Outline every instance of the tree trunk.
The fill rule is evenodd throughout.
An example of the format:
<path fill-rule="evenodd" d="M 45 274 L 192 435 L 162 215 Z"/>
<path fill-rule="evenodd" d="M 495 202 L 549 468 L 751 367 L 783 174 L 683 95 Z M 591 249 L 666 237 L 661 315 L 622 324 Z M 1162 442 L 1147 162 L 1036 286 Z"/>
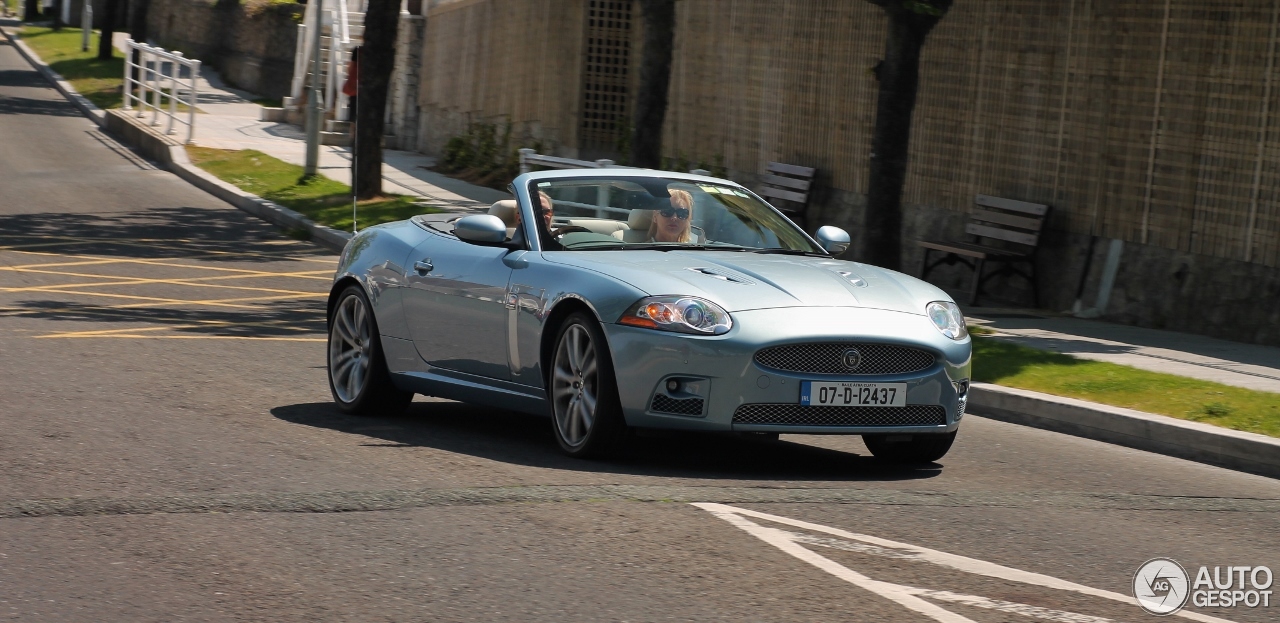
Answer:
<path fill-rule="evenodd" d="M 121 0 L 105 0 L 102 17 L 102 25 L 97 58 L 100 60 L 110 60 L 113 56 L 113 40 L 114 32 L 121 6 Z"/>
<path fill-rule="evenodd" d="M 151 0 L 132 0 L 131 5 L 129 28 L 130 36 L 135 42 L 146 43 L 149 36 L 148 27 L 148 23 L 149 7 Z"/>
<path fill-rule="evenodd" d="M 884 8 L 888 18 L 885 57 L 877 69 L 879 88 L 876 121 L 872 139 L 869 172 L 868 197 L 863 230 L 863 258 L 866 262 L 894 270 L 901 268 L 902 194 L 907 170 L 912 119 L 918 88 L 921 50 L 929 33 L 950 7 L 951 0 L 934 0 L 930 3 L 890 0 L 872 1 Z"/>
<path fill-rule="evenodd" d="M 675 24 L 675 0 L 640 0 L 644 34 L 639 86 L 636 101 L 633 134 L 631 141 L 631 166 L 655 168 L 661 167 L 661 147 L 663 127 L 667 108 Z"/>
<path fill-rule="evenodd" d="M 40 16 L 41 0 L 26 0 L 24 7 L 23 21 L 35 21 L 39 19 Z"/>
<path fill-rule="evenodd" d="M 51 10 L 53 11 L 53 25 L 52 27 L 53 31 L 60 31 L 64 26 L 62 19 L 62 3 L 69 0 L 54 0 Z"/>
<path fill-rule="evenodd" d="M 382 194 L 382 167 L 383 163 L 382 140 L 385 124 L 385 112 L 391 78 L 393 74 L 400 5 L 400 0 L 370 0 L 364 20 L 364 40 L 359 55 L 355 141 L 355 173 L 353 180 L 358 198 L 369 199 Z"/>
<path fill-rule="evenodd" d="M 131 39 L 140 43 L 146 43 L 149 36 L 147 23 L 149 10 L 150 0 L 133 0 L 134 5 L 131 10 L 129 29 Z M 141 52 L 136 50 L 132 54 L 132 63 L 136 66 L 141 64 Z M 140 69 L 136 68 L 132 70 L 134 79 L 140 79 Z"/>

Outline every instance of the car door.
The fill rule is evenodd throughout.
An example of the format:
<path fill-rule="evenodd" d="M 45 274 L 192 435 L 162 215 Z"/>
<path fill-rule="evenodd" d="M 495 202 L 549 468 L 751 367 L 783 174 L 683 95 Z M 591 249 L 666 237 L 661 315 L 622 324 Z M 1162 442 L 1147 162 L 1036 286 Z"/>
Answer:
<path fill-rule="evenodd" d="M 502 261 L 510 251 L 505 248 L 474 245 L 451 237 L 432 236 L 412 251 L 407 263 L 403 307 L 413 341 L 422 359 L 434 367 L 501 380 L 511 380 L 507 350 L 508 311 L 506 307 L 506 292 L 512 269 Z"/>

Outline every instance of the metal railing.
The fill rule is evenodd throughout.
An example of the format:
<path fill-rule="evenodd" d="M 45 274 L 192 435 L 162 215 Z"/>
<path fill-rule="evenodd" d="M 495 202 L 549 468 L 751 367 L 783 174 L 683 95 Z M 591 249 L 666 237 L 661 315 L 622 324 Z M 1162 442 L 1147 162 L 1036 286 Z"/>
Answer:
<path fill-rule="evenodd" d="M 321 59 L 326 65 L 323 76 L 311 77 L 315 81 L 324 80 L 321 87 L 324 93 L 323 109 L 334 112 L 334 120 L 350 121 L 349 98 L 340 91 L 347 78 L 347 65 L 356 42 L 352 35 L 352 20 L 355 15 L 362 14 L 366 0 L 316 0 L 306 4 L 303 22 L 298 25 L 297 43 L 295 48 L 294 73 L 290 88 L 289 105 L 295 106 L 300 105 L 311 68 L 312 42 L 313 38 L 307 34 L 309 29 L 319 28 L 328 41 L 327 48 L 322 44 Z"/>
<path fill-rule="evenodd" d="M 539 166 L 558 169 L 585 168 L 636 168 L 616 164 L 613 160 L 603 159 L 589 161 L 543 155 L 537 154 L 535 150 L 530 148 L 523 148 L 518 150 L 519 155 L 520 173 L 523 174 L 531 172 L 533 166 Z M 710 171 L 703 169 L 693 169 L 688 172 L 695 175 L 710 176 Z"/>
<path fill-rule="evenodd" d="M 185 143 L 190 143 L 193 137 L 198 96 L 197 83 L 201 61 L 184 57 L 181 52 L 170 51 L 128 39 L 126 43 L 127 49 L 124 65 L 123 109 L 127 111 L 137 109 L 137 118 L 145 118 L 149 109 L 151 116 L 150 126 L 161 126 L 160 115 L 167 117 L 165 134 L 175 134 L 174 123 L 184 123 L 188 126 Z M 179 102 L 187 107 L 185 119 L 179 118 L 178 107 Z M 185 79 L 181 76 L 185 67 L 187 75 Z M 137 64 L 133 61 L 137 51 Z"/>
<path fill-rule="evenodd" d="M 632 168 L 619 166 L 613 160 L 605 159 L 589 161 L 543 155 L 537 154 L 536 150 L 529 148 L 523 148 L 518 150 L 520 161 L 520 174 L 531 172 L 533 166 L 540 166 L 548 168 L 564 169 L 581 168 Z"/>

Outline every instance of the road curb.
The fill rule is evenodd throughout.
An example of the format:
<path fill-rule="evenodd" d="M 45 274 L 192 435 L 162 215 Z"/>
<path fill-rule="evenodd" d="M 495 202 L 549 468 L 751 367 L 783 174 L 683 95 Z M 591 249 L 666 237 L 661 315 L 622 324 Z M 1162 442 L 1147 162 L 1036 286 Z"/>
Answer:
<path fill-rule="evenodd" d="M 166 165 L 171 171 L 189 183 L 261 219 L 290 230 L 305 230 L 310 240 L 336 252 L 341 252 L 353 234 L 318 224 L 295 211 L 245 191 L 218 178 L 191 163 L 183 145 L 169 145 Z"/>
<path fill-rule="evenodd" d="M 352 234 L 321 225 L 290 209 L 242 190 L 217 178 L 192 164 L 184 147 L 144 126 L 123 114 L 111 114 L 99 108 L 80 94 L 20 39 L 5 28 L 0 28 L 0 32 L 40 74 L 50 81 L 61 94 L 101 128 L 108 131 L 161 164 L 168 170 L 189 183 L 243 211 L 287 230 L 304 232 L 308 239 L 334 252 L 341 252 Z"/>
<path fill-rule="evenodd" d="M 53 70 L 32 50 L 19 38 L 10 32 L 8 28 L 0 28 L 0 32 L 39 73 L 54 85 L 56 89 L 85 115 L 102 128 L 105 124 L 105 112 L 76 91 L 62 76 Z"/>
<path fill-rule="evenodd" d="M 974 415 L 1058 432 L 1280 479 L 1280 440 L 1263 435 L 1231 430 L 1206 424 L 1026 390 L 975 382 L 972 386 L 968 410 Z"/>

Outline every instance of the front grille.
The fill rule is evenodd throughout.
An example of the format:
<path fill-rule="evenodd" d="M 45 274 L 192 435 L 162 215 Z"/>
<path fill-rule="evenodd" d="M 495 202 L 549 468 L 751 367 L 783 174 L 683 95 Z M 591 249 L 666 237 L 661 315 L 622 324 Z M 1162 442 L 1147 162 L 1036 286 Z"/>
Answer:
<path fill-rule="evenodd" d="M 733 421 L 740 424 L 757 424 L 823 426 L 932 426 L 945 424 L 946 412 L 944 407 L 937 405 L 909 405 L 905 407 L 813 406 L 794 404 L 745 404 L 738 407 L 734 414 Z"/>
<path fill-rule="evenodd" d="M 779 346 L 762 349 L 755 354 L 755 361 L 763 367 L 792 372 L 844 375 L 879 375 L 913 373 L 927 369 L 935 363 L 935 356 L 928 351 L 917 348 L 893 345 L 858 343 L 811 343 Z M 852 369 L 845 366 L 845 353 L 852 349 L 858 351 L 859 365 Z"/>
<path fill-rule="evenodd" d="M 688 415 L 697 416 L 703 414 L 703 398 L 675 399 L 662 394 L 656 394 L 652 402 L 651 410 L 657 412 L 681 415 Z"/>

